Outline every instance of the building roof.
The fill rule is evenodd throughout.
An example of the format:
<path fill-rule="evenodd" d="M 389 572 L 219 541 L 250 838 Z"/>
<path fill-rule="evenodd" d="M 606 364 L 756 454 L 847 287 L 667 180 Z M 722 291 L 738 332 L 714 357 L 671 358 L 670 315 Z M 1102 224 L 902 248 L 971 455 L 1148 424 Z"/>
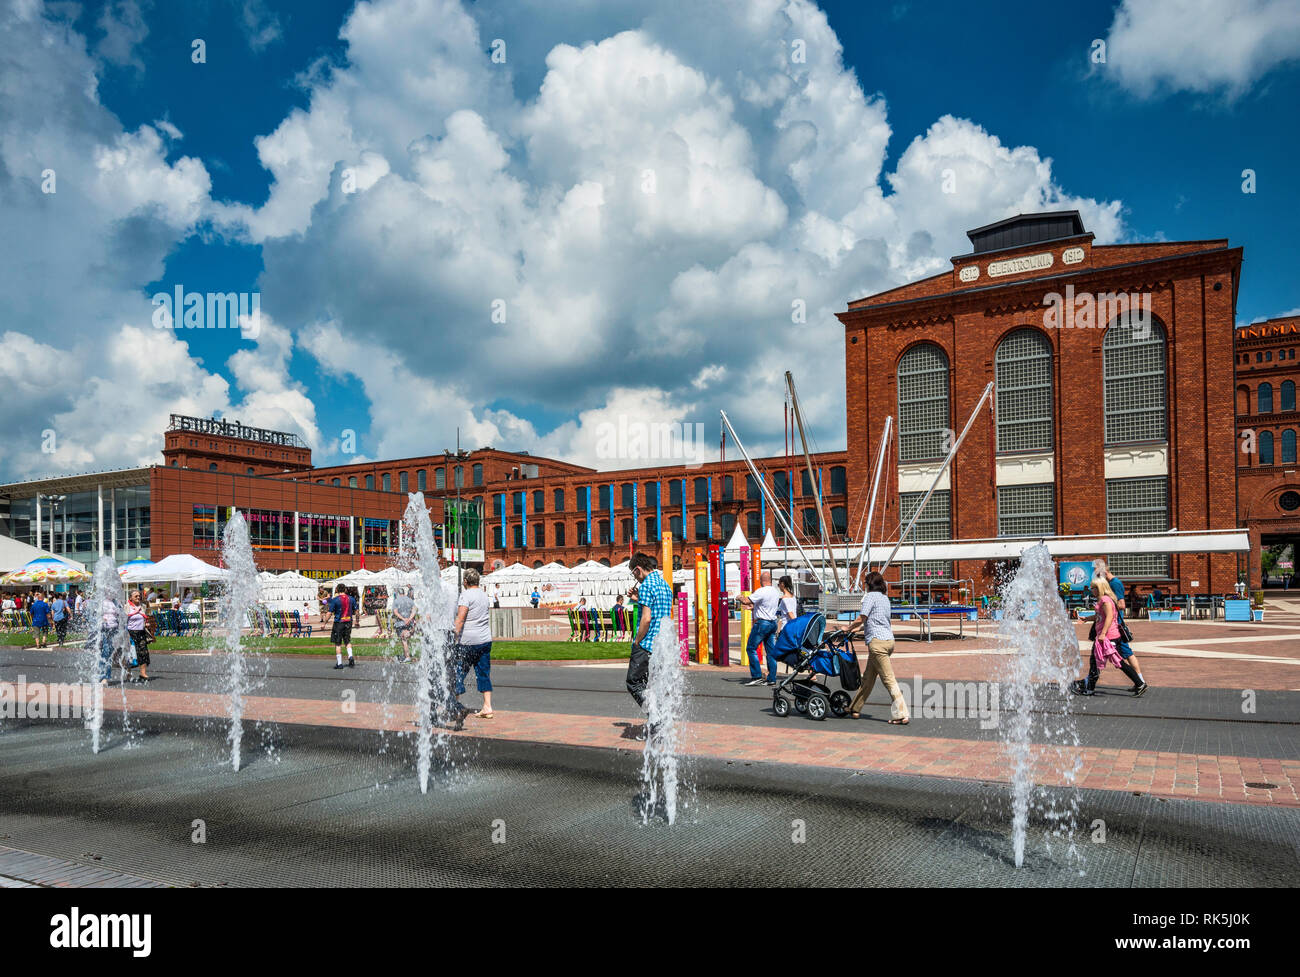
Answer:
<path fill-rule="evenodd" d="M 94 491 L 98 485 L 105 489 L 136 486 L 148 483 L 152 466 L 65 475 L 47 476 L 32 480 L 0 484 L 0 496 L 28 497 L 37 494 L 65 494 L 75 492 Z"/>
<path fill-rule="evenodd" d="M 972 243 L 974 255 L 1004 249 L 1083 235 L 1087 233 L 1078 210 L 1070 210 L 1016 215 L 966 232 Z"/>

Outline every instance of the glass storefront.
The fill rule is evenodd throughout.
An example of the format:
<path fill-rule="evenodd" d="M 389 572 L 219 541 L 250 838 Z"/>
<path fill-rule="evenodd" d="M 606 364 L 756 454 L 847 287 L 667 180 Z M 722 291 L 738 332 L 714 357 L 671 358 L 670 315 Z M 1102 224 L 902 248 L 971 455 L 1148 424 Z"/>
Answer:
<path fill-rule="evenodd" d="M 99 529 L 99 494 L 96 490 L 40 497 L 40 531 L 37 539 L 36 497 L 12 498 L 10 505 L 9 533 L 14 539 L 84 564 L 92 571 L 100 550 Z M 103 489 L 104 551 L 113 550 L 117 563 L 150 557 L 150 490 L 148 485 Z"/>

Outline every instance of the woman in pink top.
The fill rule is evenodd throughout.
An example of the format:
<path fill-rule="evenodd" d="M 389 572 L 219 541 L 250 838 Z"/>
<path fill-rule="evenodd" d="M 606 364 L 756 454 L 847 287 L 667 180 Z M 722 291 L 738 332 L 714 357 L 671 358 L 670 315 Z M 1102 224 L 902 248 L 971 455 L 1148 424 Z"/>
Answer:
<path fill-rule="evenodd" d="M 1093 695 L 1102 669 L 1109 665 L 1117 666 L 1137 685 L 1139 680 L 1133 667 L 1123 660 L 1115 644 L 1120 636 L 1119 623 L 1118 600 L 1104 574 L 1096 574 L 1091 581 L 1091 591 L 1096 599 L 1096 612 L 1094 628 L 1094 638 L 1088 678 L 1074 681 L 1071 691 L 1081 695 Z"/>

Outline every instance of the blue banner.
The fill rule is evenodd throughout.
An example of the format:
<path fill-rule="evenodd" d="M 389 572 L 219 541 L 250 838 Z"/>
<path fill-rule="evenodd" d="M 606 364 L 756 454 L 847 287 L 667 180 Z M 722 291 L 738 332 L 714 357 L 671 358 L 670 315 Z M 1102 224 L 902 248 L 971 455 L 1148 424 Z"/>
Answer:
<path fill-rule="evenodd" d="M 632 517 L 633 521 L 632 528 L 632 542 L 639 542 L 639 529 L 638 525 L 639 511 L 639 500 L 638 496 L 639 490 L 639 484 L 633 481 L 632 512 Z"/>
<path fill-rule="evenodd" d="M 586 495 L 586 522 L 587 544 L 589 547 L 592 543 L 592 510 L 591 499 L 593 487 L 588 485 Z"/>
<path fill-rule="evenodd" d="M 507 547 L 507 525 L 506 502 L 506 493 L 499 493 L 501 517 L 500 536 L 501 536 L 500 547 L 504 551 Z"/>
<path fill-rule="evenodd" d="M 656 533 L 661 540 L 664 529 L 662 522 L 662 480 L 656 482 Z"/>
<path fill-rule="evenodd" d="M 682 540 L 684 543 L 687 539 L 687 481 L 684 477 L 682 480 L 681 504 L 682 512 Z"/>
<path fill-rule="evenodd" d="M 522 542 L 524 550 L 528 548 L 528 537 L 527 514 L 528 494 L 527 490 L 520 493 L 521 499 L 522 533 Z"/>
<path fill-rule="evenodd" d="M 708 532 L 708 539 L 712 540 L 712 503 L 713 499 L 712 494 L 712 479 L 710 475 L 706 478 L 707 498 L 707 510 Z"/>

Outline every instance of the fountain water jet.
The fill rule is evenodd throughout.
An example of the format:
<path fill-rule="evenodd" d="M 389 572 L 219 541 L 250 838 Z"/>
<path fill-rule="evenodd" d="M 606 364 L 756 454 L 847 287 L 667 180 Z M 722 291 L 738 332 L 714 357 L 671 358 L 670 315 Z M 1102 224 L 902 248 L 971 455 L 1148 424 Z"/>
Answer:
<path fill-rule="evenodd" d="M 1073 837 L 1077 827 L 1079 802 L 1076 781 L 1081 762 L 1076 750 L 1079 740 L 1067 689 L 1079 666 L 1078 640 L 1058 593 L 1055 568 L 1046 546 L 1039 544 L 1023 551 L 1018 569 L 1002 590 L 1003 618 L 998 631 L 1013 644 L 1015 653 L 1000 660 L 1000 713 L 997 726 L 1011 767 L 1012 836 L 1016 867 L 1023 864 L 1030 811 L 1040 811 L 1049 825 L 1047 844 L 1053 836 L 1067 839 L 1069 858 L 1081 857 Z M 1040 784 L 1044 776 L 1054 776 L 1064 783 L 1065 792 Z"/>
<path fill-rule="evenodd" d="M 244 698 L 248 690 L 247 665 L 241 646 L 241 637 L 248 611 L 258 600 L 260 589 L 246 522 L 237 510 L 226 524 L 223 534 L 222 557 L 227 576 L 219 602 L 218 634 L 223 634 L 229 669 L 226 685 L 230 726 L 227 737 L 230 747 L 231 765 L 236 772 L 240 769 L 243 728 Z"/>
<path fill-rule="evenodd" d="M 111 681 L 113 661 L 121 665 L 119 683 L 125 679 L 124 657 L 128 652 L 130 642 L 126 630 L 125 591 L 113 557 L 106 554 L 97 560 L 92 583 L 92 591 L 86 607 L 85 618 L 89 625 L 81 656 L 80 671 L 90 693 L 89 707 L 85 712 L 85 727 L 91 731 L 92 753 L 100 752 L 104 707 L 104 689 L 100 682 L 106 670 Z M 123 695 L 124 724 L 126 720 L 126 703 Z"/>
<path fill-rule="evenodd" d="M 653 644 L 645 696 L 647 715 L 647 735 L 643 756 L 642 776 L 645 798 L 641 821 L 646 824 L 659 803 L 661 785 L 665 816 L 669 825 L 674 825 L 677 815 L 680 775 L 678 754 L 682 731 L 685 696 L 685 683 L 676 634 L 669 618 L 661 623 Z"/>
<path fill-rule="evenodd" d="M 417 765 L 421 792 L 426 794 L 434 752 L 440 753 L 445 763 L 449 746 L 446 729 L 456 717 L 452 714 L 452 600 L 443 587 L 431 522 L 422 492 L 410 493 L 403 519 L 403 535 L 408 547 L 406 560 L 418 574 L 414 590 L 418 624 L 413 642 L 419 653 L 416 698 L 418 716 Z"/>

